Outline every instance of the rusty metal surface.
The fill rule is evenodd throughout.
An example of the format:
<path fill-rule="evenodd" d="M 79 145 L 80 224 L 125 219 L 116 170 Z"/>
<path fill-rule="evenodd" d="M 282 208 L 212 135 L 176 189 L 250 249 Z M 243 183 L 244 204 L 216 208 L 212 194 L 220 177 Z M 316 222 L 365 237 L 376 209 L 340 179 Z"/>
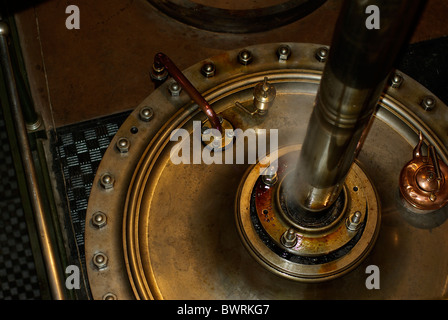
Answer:
<path fill-rule="evenodd" d="M 67 2 L 60 0 L 51 0 L 42 2 L 17 13 L 16 17 L 33 97 L 37 108 L 42 115 L 48 129 L 119 112 L 134 109 L 142 99 L 154 90 L 149 74 L 154 54 L 162 50 L 174 60 L 181 70 L 205 58 L 221 53 L 225 50 L 263 43 L 276 42 L 295 42 L 329 44 L 341 2 L 340 0 L 329 0 L 317 10 L 305 17 L 291 24 L 268 31 L 251 34 L 227 34 L 210 32 L 197 29 L 178 22 L 153 9 L 145 0 L 116 0 L 76 1 L 70 2 L 79 6 L 81 15 L 80 30 L 67 30 L 65 24 Z M 416 42 L 448 35 L 448 26 L 445 22 L 448 15 L 448 3 L 443 0 L 430 0 L 411 42 Z"/>
<path fill-rule="evenodd" d="M 344 185 L 344 196 L 337 200 L 339 208 L 321 214 L 325 216 L 318 219 L 309 218 L 317 214 L 308 212 L 308 218 L 302 213 L 300 220 L 288 216 L 292 206 L 298 208 L 288 200 L 284 201 L 286 192 L 281 179 L 285 175 L 284 168 L 278 170 L 278 174 L 280 182 L 267 189 L 260 181 L 258 164 L 242 178 L 238 190 L 236 204 L 236 216 L 238 232 L 243 243 L 253 257 L 265 268 L 281 277 L 301 282 L 321 282 L 340 277 L 355 268 L 363 259 L 372 248 L 378 235 L 380 220 L 380 206 L 378 202 L 377 195 L 368 178 L 358 164 L 354 165 L 350 171 Z M 288 146 L 279 150 L 279 169 L 286 165 L 293 168 L 298 156 L 299 146 Z M 297 241 L 288 248 L 282 245 L 280 238 L 284 232 L 292 229 Z M 349 229 L 347 223 L 355 213 L 359 214 L 361 222 L 358 229 Z M 276 192 L 269 189 L 277 188 Z M 305 220 L 312 221 L 311 223 L 304 222 Z"/>

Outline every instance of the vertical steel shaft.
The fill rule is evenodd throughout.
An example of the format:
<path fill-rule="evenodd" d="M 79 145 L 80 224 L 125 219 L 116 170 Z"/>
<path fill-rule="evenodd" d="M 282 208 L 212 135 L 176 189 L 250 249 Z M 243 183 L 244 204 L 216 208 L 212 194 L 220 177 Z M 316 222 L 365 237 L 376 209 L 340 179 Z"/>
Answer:
<path fill-rule="evenodd" d="M 389 0 L 385 1 L 373 0 L 349 0 L 344 2 L 335 30 L 330 52 L 323 74 L 305 139 L 291 185 L 291 195 L 301 206 L 310 211 L 320 211 L 332 205 L 341 191 L 347 174 L 354 160 L 362 134 L 367 127 L 395 61 L 411 33 L 417 14 L 421 11 L 423 0 Z M 372 21 L 377 23 L 372 25 Z"/>

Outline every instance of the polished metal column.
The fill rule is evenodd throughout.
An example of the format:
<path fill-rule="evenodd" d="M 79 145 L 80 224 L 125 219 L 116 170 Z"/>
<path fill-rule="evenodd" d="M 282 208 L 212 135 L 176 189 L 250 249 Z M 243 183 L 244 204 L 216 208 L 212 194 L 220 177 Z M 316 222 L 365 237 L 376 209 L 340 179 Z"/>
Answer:
<path fill-rule="evenodd" d="M 305 209 L 311 211 L 321 211 L 331 206 L 340 194 L 347 174 L 362 143 L 362 133 L 367 127 L 395 61 L 413 28 L 415 20 L 425 1 L 417 0 L 390 0 L 386 1 L 372 0 L 346 0 L 343 5 L 336 27 L 327 63 L 325 67 L 312 114 L 296 170 L 289 189 L 293 198 Z"/>
<path fill-rule="evenodd" d="M 28 190 L 36 224 L 46 270 L 50 288 L 53 299 L 58 300 L 66 299 L 65 282 L 65 277 L 59 266 L 57 249 L 55 244 L 50 240 L 50 232 L 44 208 L 42 196 L 39 190 L 37 174 L 33 158 L 24 117 L 22 113 L 21 104 L 12 66 L 8 43 L 9 27 L 4 21 L 0 21 L 0 60 L 8 96 L 11 106 L 11 110 L 18 139 L 18 147 L 20 151 Z"/>

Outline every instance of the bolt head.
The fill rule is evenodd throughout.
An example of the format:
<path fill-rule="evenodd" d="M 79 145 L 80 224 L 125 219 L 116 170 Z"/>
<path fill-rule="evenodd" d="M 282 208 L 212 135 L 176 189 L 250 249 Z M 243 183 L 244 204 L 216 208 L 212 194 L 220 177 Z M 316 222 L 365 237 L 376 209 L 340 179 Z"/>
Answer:
<path fill-rule="evenodd" d="M 287 45 L 281 45 L 277 50 L 277 54 L 279 61 L 284 61 L 288 60 L 291 54 L 291 48 Z"/>
<path fill-rule="evenodd" d="M 433 110 L 436 105 L 436 101 L 434 97 L 430 96 L 426 96 L 422 101 L 421 105 L 424 109 L 425 111 L 429 111 Z"/>
<path fill-rule="evenodd" d="M 103 296 L 103 300 L 117 300 L 117 296 L 115 294 L 111 293 L 108 293 Z"/>
<path fill-rule="evenodd" d="M 120 153 L 126 153 L 128 152 L 130 147 L 130 143 L 129 139 L 123 137 L 119 139 L 118 140 L 116 146 Z"/>
<path fill-rule="evenodd" d="M 94 213 L 92 217 L 92 223 L 95 227 L 100 228 L 104 227 L 107 223 L 107 217 L 105 213 L 99 211 L 95 213 Z"/>
<path fill-rule="evenodd" d="M 329 52 L 328 48 L 324 47 L 322 47 L 317 50 L 315 55 L 316 59 L 320 62 L 326 62 L 326 61 L 328 58 Z"/>
<path fill-rule="evenodd" d="M 251 52 L 249 50 L 243 49 L 245 50 L 240 51 L 238 55 L 238 62 L 243 65 L 247 65 L 251 63 L 253 61 L 253 57 Z"/>
<path fill-rule="evenodd" d="M 298 240 L 295 232 L 293 228 L 290 228 L 284 232 L 280 240 L 280 241 L 284 247 L 288 248 L 292 248 L 293 247 L 297 244 Z"/>
<path fill-rule="evenodd" d="M 207 63 L 205 63 L 201 69 L 201 73 L 206 77 L 209 78 L 214 76 L 216 71 L 215 65 L 213 63 L 209 62 Z"/>
<path fill-rule="evenodd" d="M 112 175 L 108 173 L 104 173 L 100 178 L 100 183 L 103 188 L 107 190 L 108 189 L 112 189 L 114 184 L 114 179 Z"/>
<path fill-rule="evenodd" d="M 93 263 L 98 270 L 102 270 L 106 268 L 108 263 L 108 259 L 106 255 L 104 253 L 100 252 L 99 252 L 95 254 L 92 259 Z"/>
<path fill-rule="evenodd" d="M 396 73 L 392 76 L 391 81 L 391 86 L 394 88 L 399 88 L 403 82 L 403 78 L 400 74 Z"/>
<path fill-rule="evenodd" d="M 362 224 L 362 216 L 361 212 L 357 211 L 355 212 L 350 214 L 346 219 L 346 226 L 349 231 L 358 231 Z"/>
<path fill-rule="evenodd" d="M 146 106 L 142 108 L 139 113 L 140 119 L 143 121 L 148 122 L 153 118 L 154 114 L 153 109 L 150 107 Z"/>
<path fill-rule="evenodd" d="M 169 87 L 169 90 L 171 94 L 171 96 L 179 96 L 182 88 L 181 87 L 177 82 L 172 82 Z"/>

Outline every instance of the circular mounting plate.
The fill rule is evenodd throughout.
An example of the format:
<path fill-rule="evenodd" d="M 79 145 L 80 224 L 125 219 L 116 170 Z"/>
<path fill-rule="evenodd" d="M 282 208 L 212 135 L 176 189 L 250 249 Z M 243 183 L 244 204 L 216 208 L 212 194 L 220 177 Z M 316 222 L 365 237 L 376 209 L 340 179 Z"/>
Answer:
<path fill-rule="evenodd" d="M 256 163 L 245 175 L 239 187 L 236 199 L 236 224 L 243 243 L 251 255 L 267 269 L 283 277 L 293 280 L 305 282 L 321 282 L 339 277 L 350 271 L 361 262 L 371 250 L 378 235 L 380 219 L 380 210 L 376 193 L 368 178 L 360 167 L 355 163 L 348 174 L 345 183 L 345 205 L 339 217 L 325 227 L 315 228 L 303 228 L 295 223 L 289 221 L 277 202 L 279 194 L 280 184 L 269 186 L 260 181 L 260 163 Z M 278 150 L 279 164 L 278 172 L 280 183 L 287 171 L 291 171 L 297 161 L 299 146 L 289 146 Z M 296 236 L 298 240 L 295 246 L 291 248 L 286 248 L 281 245 L 280 237 L 292 227 L 297 230 Z M 346 220 L 357 211 L 361 214 L 362 227 L 355 232 L 350 230 L 346 227 Z"/>
<path fill-rule="evenodd" d="M 194 121 L 204 122 L 206 118 L 184 92 L 173 97 L 168 89 L 172 81 L 168 80 L 140 104 L 121 127 L 102 160 L 92 187 L 86 218 L 85 247 L 89 282 L 94 299 L 113 296 L 119 299 L 350 299 L 414 299 L 447 297 L 448 258 L 440 252 L 448 252 L 448 224 L 444 223 L 448 215 L 445 209 L 426 215 L 415 215 L 404 208 L 398 196 L 398 180 L 401 169 L 410 159 L 420 131 L 431 145 L 435 146 L 441 159 L 446 162 L 448 134 L 446 130 L 447 108 L 439 99 L 434 109 L 426 112 L 420 105 L 421 97 L 432 94 L 404 74 L 400 88 L 388 88 L 380 101 L 371 129 L 358 158 L 377 191 L 382 210 L 381 228 L 375 247 L 359 266 L 341 278 L 318 284 L 299 283 L 281 278 L 262 267 L 246 250 L 238 234 L 234 217 L 234 202 L 240 182 L 251 163 L 217 164 L 193 163 Z M 268 44 L 248 47 L 254 57 L 252 63 L 242 66 L 238 61 L 239 49 L 208 59 L 216 65 L 216 75 L 206 79 L 200 72 L 204 60 L 185 70 L 185 74 L 217 112 L 237 129 L 254 131 L 258 138 L 267 138 L 265 130 L 278 130 L 278 147 L 302 143 L 315 98 L 324 64 L 316 59 L 316 53 L 322 46 L 310 44 L 286 43 L 292 49 L 288 60 L 278 60 L 277 51 L 281 44 Z M 265 116 L 252 113 L 253 88 L 265 78 L 276 87 L 277 97 Z M 170 151 L 179 146 L 178 141 L 169 141 L 174 129 L 184 129 L 191 142 L 181 141 L 191 147 L 191 163 L 175 165 L 171 160 Z M 366 267 L 375 264 L 381 271 L 381 290 L 369 290 L 365 288 Z M 107 172 L 115 178 L 113 188 L 105 189 L 100 182 L 100 177 Z M 107 224 L 99 228 L 91 222 L 96 212 L 105 213 Z M 131 148 L 124 154 L 115 147 L 121 137 L 128 138 Z M 92 262 L 97 252 L 107 256 L 107 265 L 100 269 Z M 149 106 L 155 111 L 150 121 L 142 121 L 139 112 Z"/>

